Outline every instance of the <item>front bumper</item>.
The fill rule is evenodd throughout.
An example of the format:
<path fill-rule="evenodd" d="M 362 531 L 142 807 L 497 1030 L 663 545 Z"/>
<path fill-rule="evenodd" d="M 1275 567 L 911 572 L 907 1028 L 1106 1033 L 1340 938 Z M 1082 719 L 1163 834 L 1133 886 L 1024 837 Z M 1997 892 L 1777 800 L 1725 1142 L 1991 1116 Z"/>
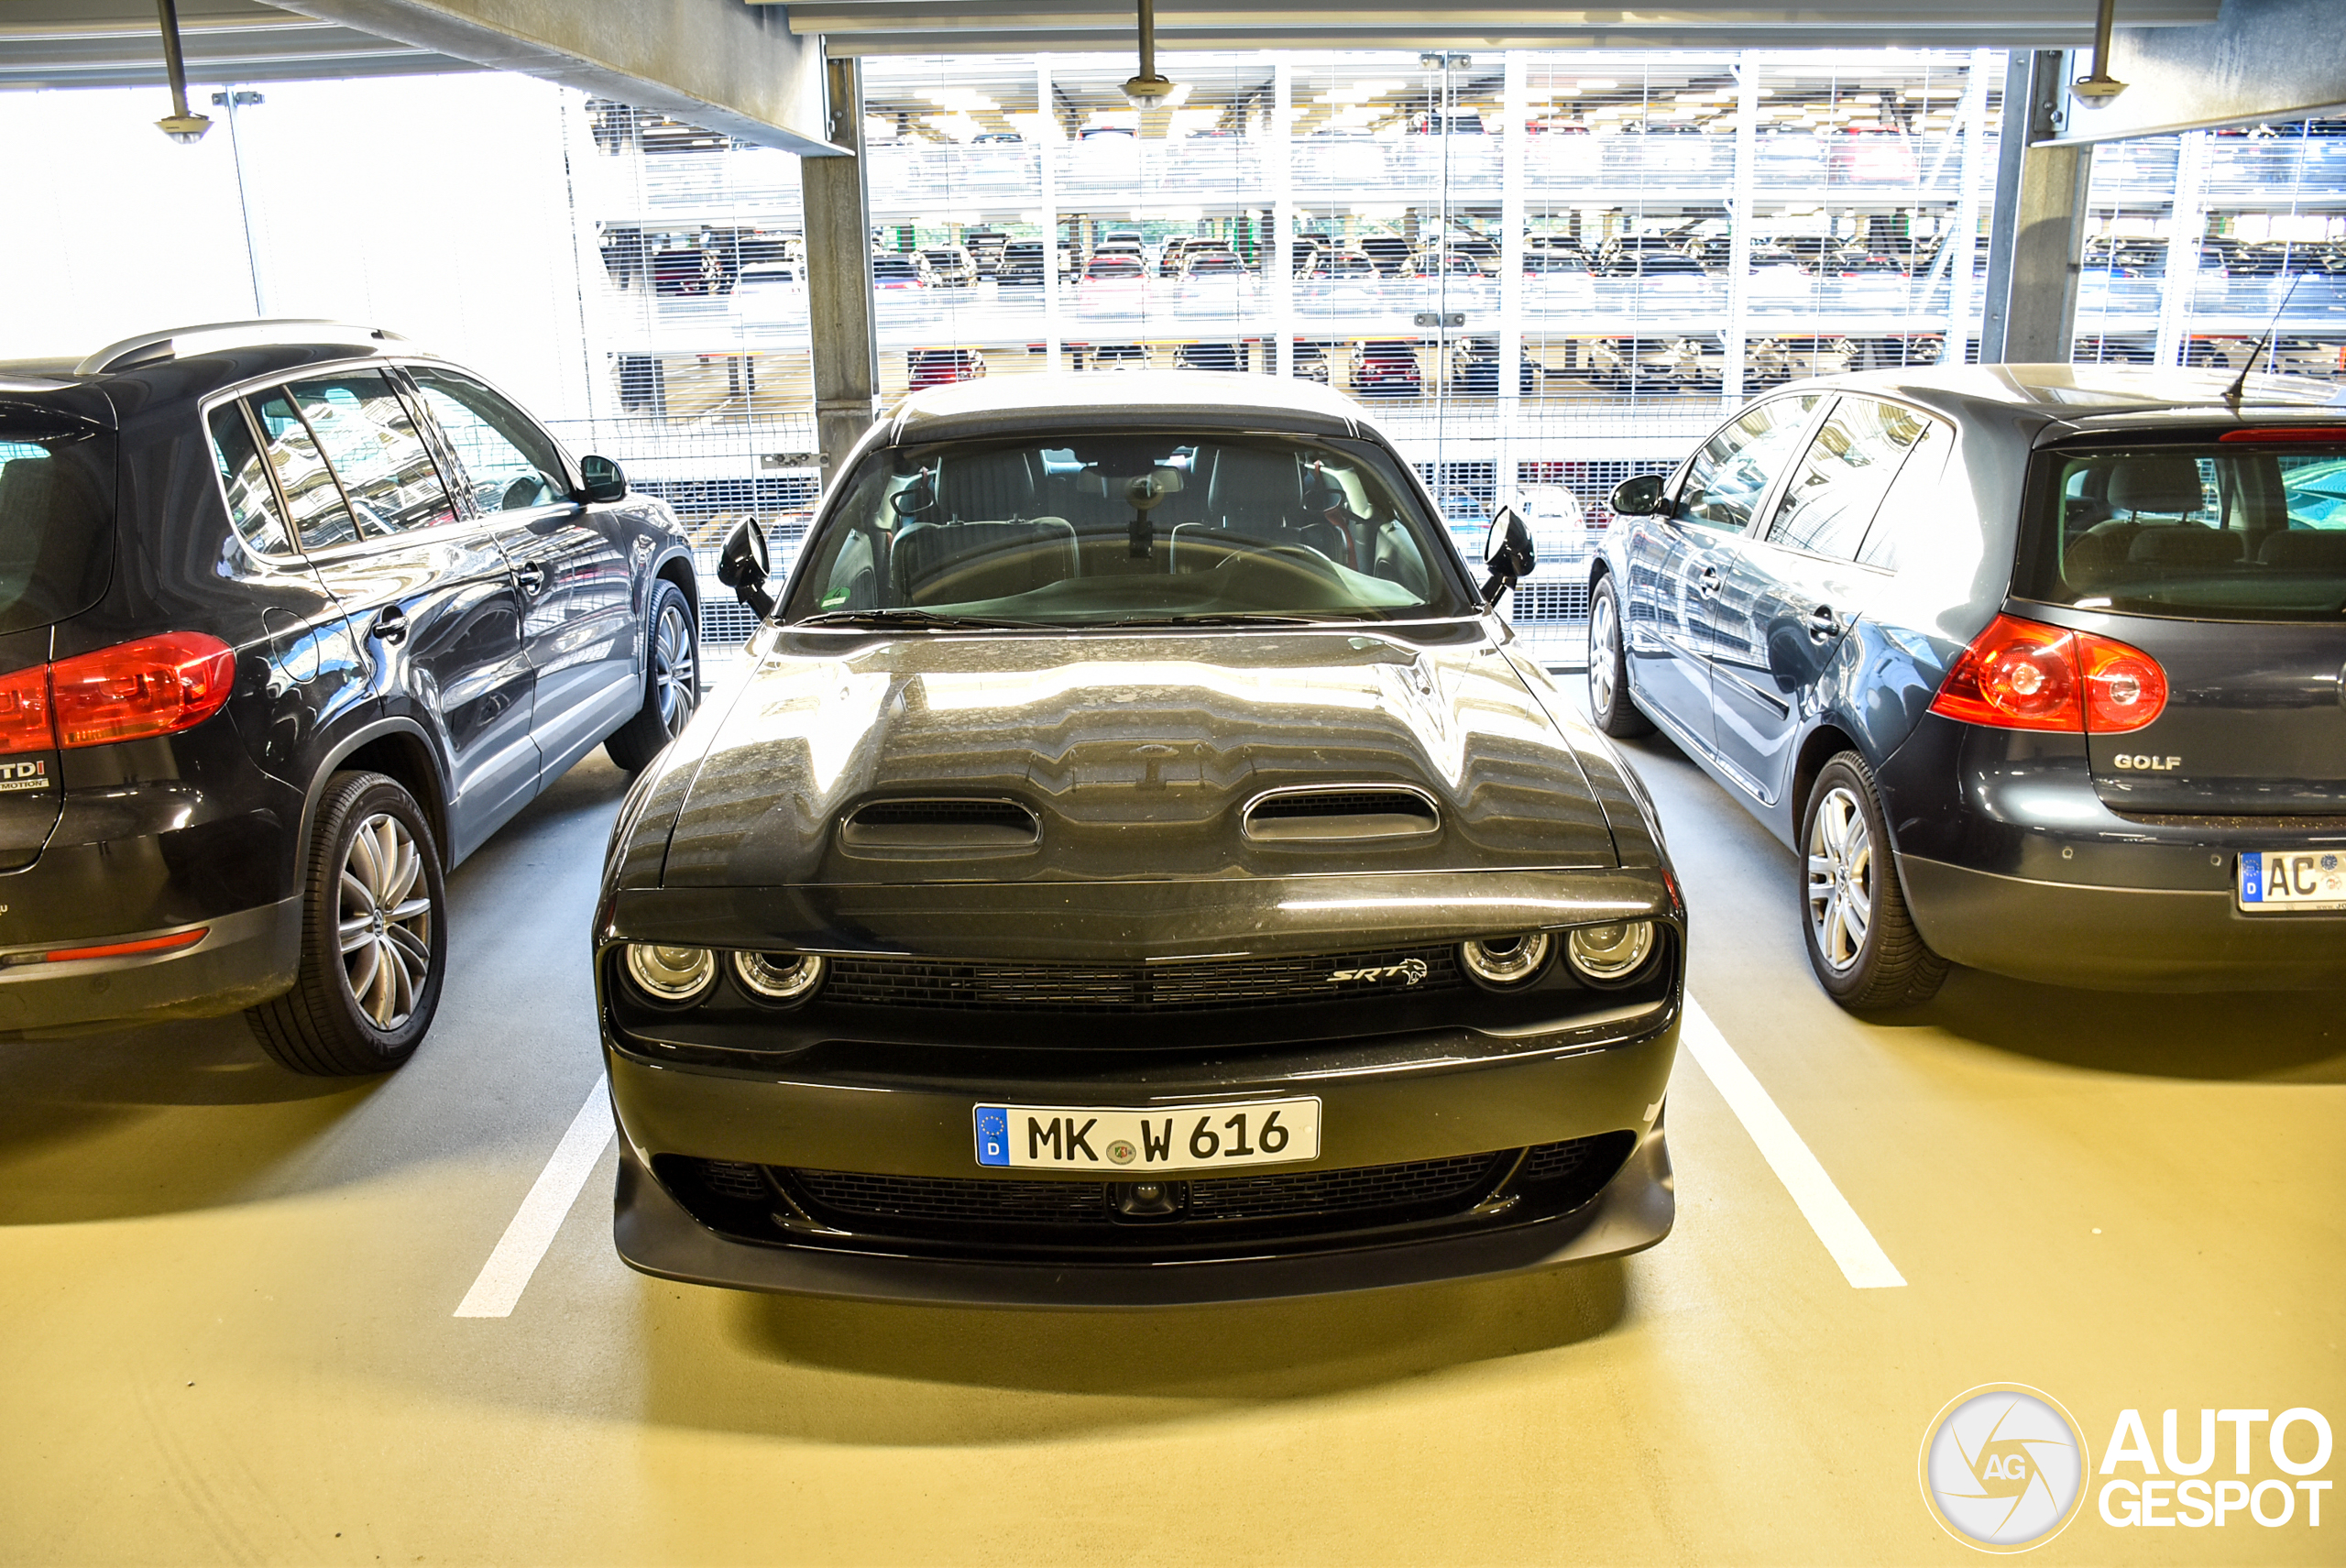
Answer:
<path fill-rule="evenodd" d="M 1672 997 L 1631 1009 L 1600 1027 L 1507 1041 L 1463 1029 L 1199 1065 L 1188 1071 L 1117 1072 L 1113 1052 L 1102 1052 L 1091 1072 L 1053 1077 L 836 1075 L 819 1082 L 792 1079 L 786 1067 L 763 1072 L 654 1063 L 605 1045 L 622 1149 L 614 1241 L 630 1266 L 660 1277 L 743 1288 L 891 1300 L 1062 1307 L 1171 1305 L 1315 1294 L 1534 1267 L 1642 1249 L 1667 1235 L 1675 1212 L 1659 1115 L 1675 1052 L 1680 1014 Z M 670 1156 L 762 1167 L 977 1179 L 971 1111 L 981 1102 L 1172 1109 L 1307 1093 L 1322 1100 L 1321 1157 L 1282 1171 L 1344 1170 L 1618 1135 L 1635 1146 L 1596 1196 L 1562 1213 L 1479 1208 L 1426 1227 L 1236 1246 L 1230 1256 L 1192 1251 L 1178 1261 L 1063 1254 L 1025 1263 L 920 1247 L 881 1234 L 747 1239 L 707 1225 L 653 1173 Z"/>
<path fill-rule="evenodd" d="M 2231 891 L 2092 885 L 2008 876 L 1902 853 L 1897 861 L 1910 911 L 1921 935 L 1934 951 L 1957 963 L 2034 981 L 2089 989 L 2192 992 L 2346 988 L 2346 915 L 2245 915 L 2237 909 Z"/>

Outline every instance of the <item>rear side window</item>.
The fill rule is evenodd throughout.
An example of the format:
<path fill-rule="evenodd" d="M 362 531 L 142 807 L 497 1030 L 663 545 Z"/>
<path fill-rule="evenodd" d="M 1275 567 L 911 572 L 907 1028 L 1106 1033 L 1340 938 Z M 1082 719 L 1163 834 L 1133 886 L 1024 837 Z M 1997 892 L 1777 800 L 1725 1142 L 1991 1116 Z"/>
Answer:
<path fill-rule="evenodd" d="M 1945 516 L 1938 507 L 1939 487 L 1952 446 L 1948 427 L 1927 419 L 1879 507 L 1857 558 L 1864 564 L 1894 572 L 1908 562 L 1924 530 L 1945 522 Z"/>
<path fill-rule="evenodd" d="M 2045 601 L 2132 613 L 2224 620 L 2335 620 L 2346 608 L 2346 432 L 2335 444 L 2296 441 L 2263 446 L 2253 442 L 2061 450 L 2041 455 L 2032 476 L 2028 522 L 2018 576 L 2019 591 Z"/>
<path fill-rule="evenodd" d="M 356 529 L 334 477 L 290 399 L 280 390 L 257 397 L 251 407 L 268 444 L 267 458 L 275 474 L 303 549 L 315 551 L 352 543 L 357 539 Z"/>
<path fill-rule="evenodd" d="M 453 505 L 428 451 L 399 398 L 380 372 L 367 369 L 295 381 L 286 388 L 322 448 L 367 536 L 389 536 L 448 522 L 454 520 Z"/>
<path fill-rule="evenodd" d="M 113 433 L 75 416 L 27 404 L 0 402 L 0 634 L 44 626 L 85 609 L 103 594 L 111 565 L 115 488 L 115 444 Z"/>
<path fill-rule="evenodd" d="M 1768 537 L 1771 543 L 1836 559 L 1855 558 L 1881 500 L 1927 422 L 1925 417 L 1902 405 L 1862 397 L 1842 397 L 1819 429 L 1788 479 Z"/>
<path fill-rule="evenodd" d="M 239 404 L 229 403 L 213 411 L 208 422 L 215 460 L 232 521 L 248 546 L 264 554 L 280 556 L 293 553 L 292 539 L 284 522 L 259 450 Z"/>
<path fill-rule="evenodd" d="M 510 402 L 487 387 L 467 378 L 419 365 L 409 370 L 424 403 L 453 449 L 480 511 L 520 510 L 569 500 L 566 469 L 551 440 Z"/>

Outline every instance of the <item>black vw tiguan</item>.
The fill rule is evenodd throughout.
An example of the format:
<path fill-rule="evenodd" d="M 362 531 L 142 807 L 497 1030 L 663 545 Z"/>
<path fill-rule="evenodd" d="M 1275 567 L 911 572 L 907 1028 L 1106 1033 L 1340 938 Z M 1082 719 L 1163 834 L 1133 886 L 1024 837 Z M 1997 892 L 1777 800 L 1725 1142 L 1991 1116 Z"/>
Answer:
<path fill-rule="evenodd" d="M 479 378 L 382 332 L 316 323 L 245 323 L 152 334 L 71 363 L 0 363 L 0 1038 L 247 1010 L 264 1048 L 290 1069 L 325 1075 L 383 1071 L 411 1055 L 435 1011 L 449 948 L 442 875 L 597 743 L 630 770 L 644 767 L 688 718 L 696 696 L 696 587 L 687 543 L 663 501 L 630 493 L 615 463 L 571 457 L 543 428 Z"/>

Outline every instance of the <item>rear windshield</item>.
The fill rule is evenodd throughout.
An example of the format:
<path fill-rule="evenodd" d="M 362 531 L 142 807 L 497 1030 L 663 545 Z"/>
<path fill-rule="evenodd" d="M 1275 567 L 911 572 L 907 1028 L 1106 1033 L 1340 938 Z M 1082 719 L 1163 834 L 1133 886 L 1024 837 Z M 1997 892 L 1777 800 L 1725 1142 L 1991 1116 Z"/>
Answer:
<path fill-rule="evenodd" d="M 2330 620 L 2346 609 L 2346 436 L 2330 443 L 2237 444 L 2061 451 L 2042 455 L 2032 479 L 2031 521 L 2017 584 L 2021 593 L 2042 601 L 2129 613 L 2226 620 Z"/>
<path fill-rule="evenodd" d="M 0 402 L 0 634 L 48 625 L 88 608 L 103 594 L 111 565 L 116 444 L 112 433 L 71 415 L 18 403 Z"/>
<path fill-rule="evenodd" d="M 1119 432 L 883 450 L 869 455 L 805 552 L 784 615 L 788 620 L 900 619 L 912 625 L 946 618 L 1060 626 L 1114 626 L 1208 620 L 1383 620 L 1474 614 L 1479 608 L 1442 527 L 1388 455 L 1369 442 Z"/>

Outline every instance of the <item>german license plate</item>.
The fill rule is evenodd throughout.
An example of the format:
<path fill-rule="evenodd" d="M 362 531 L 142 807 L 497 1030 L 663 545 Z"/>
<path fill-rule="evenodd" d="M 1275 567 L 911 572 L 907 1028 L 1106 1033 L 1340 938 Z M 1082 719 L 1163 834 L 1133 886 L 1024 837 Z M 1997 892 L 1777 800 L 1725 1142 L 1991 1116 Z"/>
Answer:
<path fill-rule="evenodd" d="M 2346 912 L 2346 850 L 2249 851 L 2240 857 L 2236 900 L 2238 908 L 2247 912 Z"/>
<path fill-rule="evenodd" d="M 980 1166 L 1081 1171 L 1114 1178 L 1124 1173 L 1179 1174 L 1313 1160 L 1319 1155 L 1321 1102 L 1315 1096 L 1221 1104 L 1172 1111 L 980 1104 L 974 1109 L 976 1156 Z"/>

